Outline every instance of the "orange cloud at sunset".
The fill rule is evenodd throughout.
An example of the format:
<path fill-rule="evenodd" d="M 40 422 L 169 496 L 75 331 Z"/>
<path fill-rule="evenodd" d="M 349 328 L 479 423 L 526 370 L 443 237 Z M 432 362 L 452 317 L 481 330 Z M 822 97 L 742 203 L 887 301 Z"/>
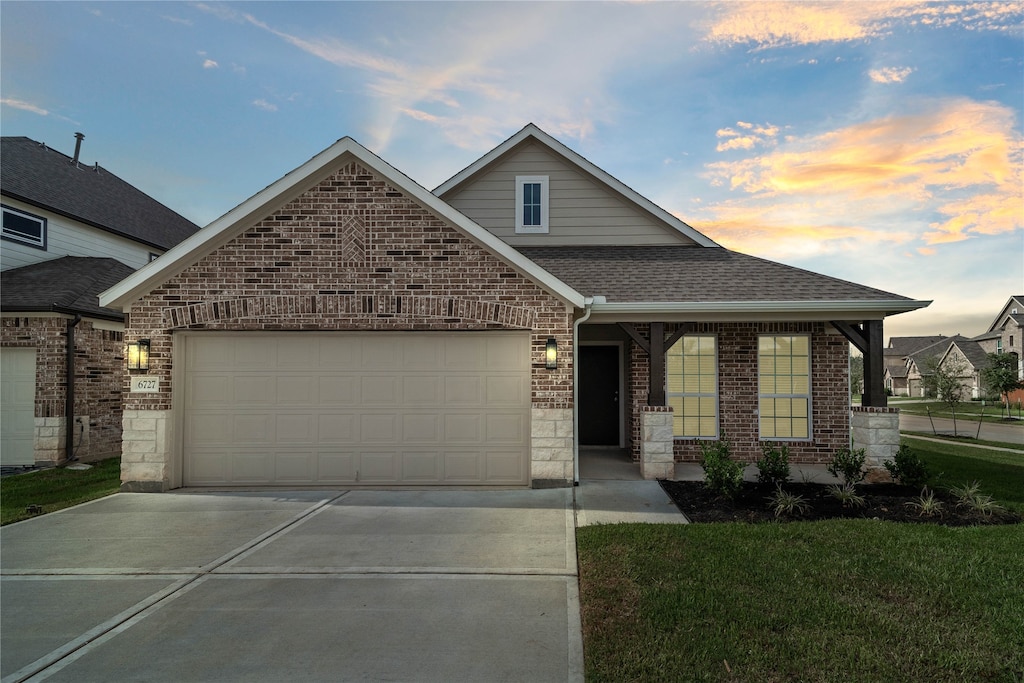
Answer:
<path fill-rule="evenodd" d="M 878 119 L 819 134 L 793 137 L 765 154 L 708 164 L 708 176 L 713 184 L 744 192 L 747 199 L 735 200 L 750 206 L 764 207 L 783 199 L 823 202 L 832 209 L 844 211 L 845 221 L 869 226 L 879 215 L 898 212 L 915 218 L 903 222 L 922 226 L 919 237 L 928 245 L 963 240 L 973 236 L 1011 232 L 1024 226 L 1022 206 L 1022 141 L 1011 110 L 1000 104 L 962 99 L 935 103 L 924 113 Z M 723 208 L 708 207 L 714 224 Z"/>

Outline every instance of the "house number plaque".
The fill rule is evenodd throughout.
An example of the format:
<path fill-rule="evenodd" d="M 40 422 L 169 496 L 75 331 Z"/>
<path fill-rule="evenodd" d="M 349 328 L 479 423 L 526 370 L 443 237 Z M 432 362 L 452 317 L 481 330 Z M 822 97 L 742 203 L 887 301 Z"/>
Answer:
<path fill-rule="evenodd" d="M 131 376 L 130 392 L 135 393 L 153 393 L 159 391 L 159 378 L 150 376 Z"/>

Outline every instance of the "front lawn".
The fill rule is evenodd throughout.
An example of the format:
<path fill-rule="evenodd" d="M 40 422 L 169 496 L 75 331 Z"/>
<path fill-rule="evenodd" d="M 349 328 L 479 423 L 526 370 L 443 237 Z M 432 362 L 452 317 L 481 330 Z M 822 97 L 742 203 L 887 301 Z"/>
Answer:
<path fill-rule="evenodd" d="M 783 524 L 607 525 L 577 529 L 586 674 L 589 681 L 1024 681 L 1024 527 L 1014 526 L 952 528 L 861 520 L 837 520 Z"/>
<path fill-rule="evenodd" d="M 1010 415 L 1013 421 L 1006 421 L 1006 409 L 1002 404 L 989 401 L 984 405 L 980 402 L 966 401 L 959 404 L 956 409 L 956 418 L 958 422 L 962 420 L 966 423 L 977 423 L 980 417 L 984 422 L 1017 424 L 1024 430 L 1024 424 L 1021 420 L 1022 414 L 1017 404 L 1011 405 Z M 947 404 L 939 401 L 932 400 L 906 403 L 892 401 L 891 405 L 899 408 L 901 413 L 922 416 L 930 415 L 934 418 L 952 419 L 953 415 Z"/>
<path fill-rule="evenodd" d="M 120 457 L 93 463 L 93 468 L 86 470 L 71 470 L 64 468 L 54 468 L 3 477 L 0 481 L 0 524 L 7 524 L 75 505 L 117 492 L 120 486 Z M 31 506 L 39 506 L 41 512 L 25 512 Z"/>
<path fill-rule="evenodd" d="M 975 481 L 979 482 L 982 491 L 1007 508 L 1024 513 L 1024 454 L 958 444 L 953 442 L 945 443 L 909 438 L 904 442 L 921 456 L 930 472 L 932 485 L 938 487 L 961 486 Z"/>

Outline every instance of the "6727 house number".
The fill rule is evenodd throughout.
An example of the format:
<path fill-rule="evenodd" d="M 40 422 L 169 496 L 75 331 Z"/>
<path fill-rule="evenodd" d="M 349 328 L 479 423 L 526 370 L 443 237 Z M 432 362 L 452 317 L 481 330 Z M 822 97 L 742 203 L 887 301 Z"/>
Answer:
<path fill-rule="evenodd" d="M 132 377 L 131 382 L 130 391 L 133 392 L 150 393 L 159 391 L 159 377 L 139 376 L 137 377 Z"/>

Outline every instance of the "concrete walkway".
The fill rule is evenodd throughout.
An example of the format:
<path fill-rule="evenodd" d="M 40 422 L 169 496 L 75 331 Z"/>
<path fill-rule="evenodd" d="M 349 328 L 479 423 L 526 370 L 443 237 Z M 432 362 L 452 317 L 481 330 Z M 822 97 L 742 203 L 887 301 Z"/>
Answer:
<path fill-rule="evenodd" d="M 0 602 L 0 675 L 5 683 L 16 681 L 367 681 L 582 681 L 582 665 L 572 489 L 498 491 L 336 491 L 121 494 L 0 529 Z"/>

